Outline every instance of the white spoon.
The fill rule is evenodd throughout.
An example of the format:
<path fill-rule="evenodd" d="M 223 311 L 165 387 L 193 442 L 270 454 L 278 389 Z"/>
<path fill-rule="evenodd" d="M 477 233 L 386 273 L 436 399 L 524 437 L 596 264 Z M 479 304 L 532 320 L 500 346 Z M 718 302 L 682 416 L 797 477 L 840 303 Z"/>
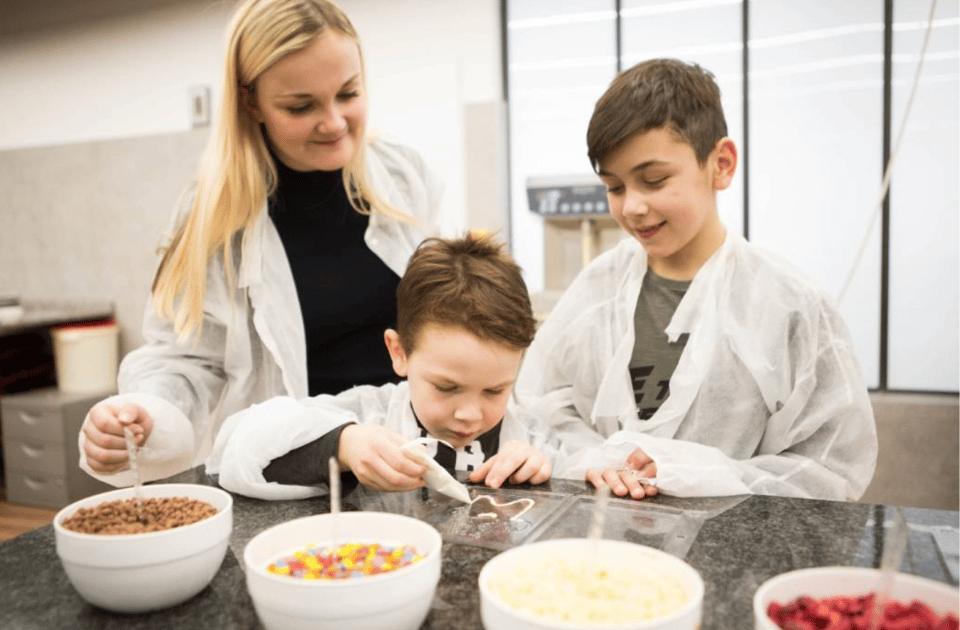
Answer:
<path fill-rule="evenodd" d="M 891 591 L 895 577 L 900 568 L 907 544 L 908 527 L 900 507 L 895 507 L 893 522 L 889 535 L 885 538 L 883 554 L 881 558 L 880 571 L 880 581 L 877 589 L 869 629 L 876 630 L 879 626 L 881 613 Z"/>
<path fill-rule="evenodd" d="M 137 519 L 140 523 L 144 522 L 142 507 L 142 486 L 138 455 L 139 448 L 136 444 L 136 440 L 131 427 L 127 425 L 123 427 L 130 468 L 134 476 L 134 495 L 136 503 Z"/>
<path fill-rule="evenodd" d="M 338 525 L 340 509 L 340 475 L 338 463 L 336 457 L 329 457 L 329 480 L 330 502 L 331 526 L 332 549 L 334 554 L 337 554 L 338 545 L 337 541 L 338 535 Z"/>

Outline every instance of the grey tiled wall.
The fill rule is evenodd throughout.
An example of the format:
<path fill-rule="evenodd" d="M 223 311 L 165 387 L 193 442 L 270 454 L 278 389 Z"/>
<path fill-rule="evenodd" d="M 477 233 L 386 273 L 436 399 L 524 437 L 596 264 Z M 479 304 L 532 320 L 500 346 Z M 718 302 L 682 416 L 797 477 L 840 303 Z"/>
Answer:
<path fill-rule="evenodd" d="M 862 502 L 951 510 L 957 510 L 960 505 L 960 459 L 957 454 L 960 441 L 960 411 L 957 395 L 873 393 L 871 398 L 876 420 L 879 443 L 879 452 L 876 472 L 873 480 L 862 498 Z"/>
<path fill-rule="evenodd" d="M 23 300 L 40 301 L 56 300 L 107 301 L 114 302 L 121 334 L 121 354 L 141 344 L 140 325 L 157 259 L 156 244 L 178 199 L 193 178 L 208 130 L 154 136 L 0 151 L 0 294 L 17 295 Z"/>

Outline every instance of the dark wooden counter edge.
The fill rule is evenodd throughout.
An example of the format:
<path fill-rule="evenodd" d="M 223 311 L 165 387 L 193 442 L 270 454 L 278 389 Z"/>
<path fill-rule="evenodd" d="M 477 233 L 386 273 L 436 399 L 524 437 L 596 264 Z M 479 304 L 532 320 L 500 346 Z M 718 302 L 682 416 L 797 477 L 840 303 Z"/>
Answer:
<path fill-rule="evenodd" d="M 18 321 L 8 324 L 0 324 L 0 336 L 6 336 L 59 325 L 113 319 L 115 318 L 115 305 L 107 302 L 99 302 L 91 303 L 66 301 L 61 303 L 34 303 L 28 302 L 23 304 L 24 314 Z"/>

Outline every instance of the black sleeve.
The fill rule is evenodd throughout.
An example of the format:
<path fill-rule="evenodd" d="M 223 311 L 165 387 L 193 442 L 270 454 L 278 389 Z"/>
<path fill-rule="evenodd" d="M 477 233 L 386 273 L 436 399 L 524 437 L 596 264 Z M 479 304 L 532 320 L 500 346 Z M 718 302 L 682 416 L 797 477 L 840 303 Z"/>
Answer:
<path fill-rule="evenodd" d="M 317 439 L 272 460 L 262 471 L 266 481 L 289 485 L 327 485 L 329 481 L 329 458 L 337 455 L 341 433 L 350 423 L 338 427 Z M 354 489 L 358 482 L 354 474 L 345 471 L 341 476 L 341 489 L 344 494 Z"/>

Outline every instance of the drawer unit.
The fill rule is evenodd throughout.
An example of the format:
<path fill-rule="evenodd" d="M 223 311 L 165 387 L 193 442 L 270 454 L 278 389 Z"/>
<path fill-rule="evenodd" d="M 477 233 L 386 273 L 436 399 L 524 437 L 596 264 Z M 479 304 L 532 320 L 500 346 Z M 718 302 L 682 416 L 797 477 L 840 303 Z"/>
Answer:
<path fill-rule="evenodd" d="M 0 424 L 2 428 L 4 475 L 7 499 L 10 503 L 55 508 L 59 508 L 79 499 L 114 488 L 91 477 L 79 468 L 78 435 L 83 422 L 91 406 L 112 393 L 108 392 L 85 394 L 63 392 L 55 388 L 45 388 L 7 396 L 0 398 Z"/>
<path fill-rule="evenodd" d="M 62 478 L 66 476 L 64 445 L 40 442 L 9 440 L 4 439 L 4 459 L 8 470 L 41 472 Z"/>
<path fill-rule="evenodd" d="M 19 408 L 15 405 L 5 406 L 0 411 L 0 422 L 2 422 L 2 431 L 4 436 L 13 436 L 29 440 L 49 442 L 62 442 L 62 414 L 60 410 L 49 410 L 30 408 Z"/>
<path fill-rule="evenodd" d="M 72 502 L 69 497 L 67 488 L 63 477 L 54 477 L 15 472 L 8 472 L 5 477 L 7 486 L 8 502 L 18 504 L 54 508 L 64 507 Z"/>

